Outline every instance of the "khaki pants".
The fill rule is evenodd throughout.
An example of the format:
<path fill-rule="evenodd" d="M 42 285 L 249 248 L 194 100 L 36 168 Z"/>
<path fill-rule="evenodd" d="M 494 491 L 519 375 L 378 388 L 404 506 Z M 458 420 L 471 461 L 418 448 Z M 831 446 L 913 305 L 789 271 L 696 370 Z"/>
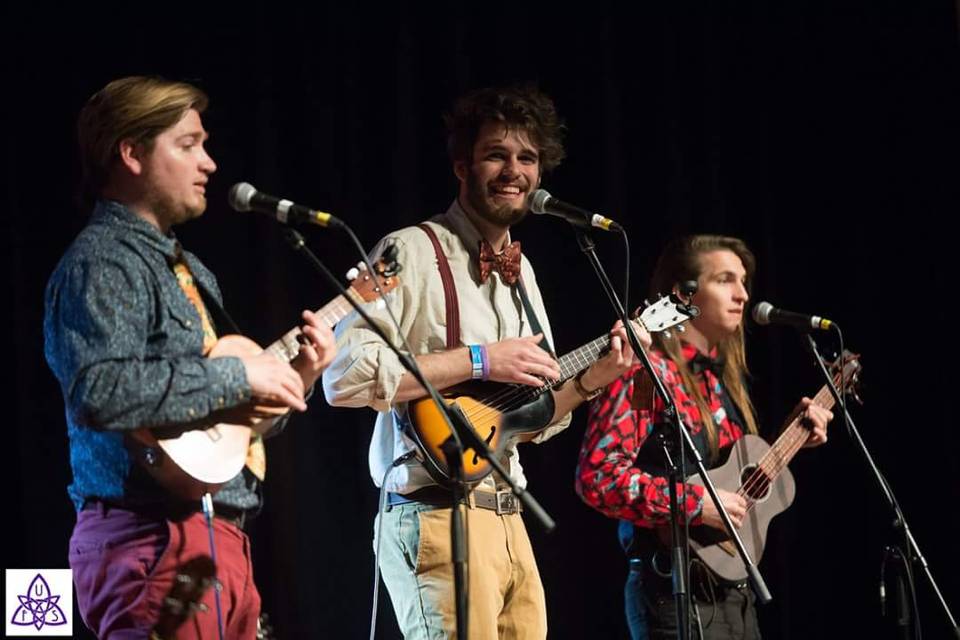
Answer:
<path fill-rule="evenodd" d="M 546 617 L 544 592 L 525 527 L 519 514 L 500 516 L 490 510 L 468 507 L 465 511 L 469 550 L 468 569 L 469 599 L 469 640 L 541 640 L 546 637 Z M 452 558 L 450 540 L 450 508 L 438 508 L 418 503 L 396 505 L 383 514 L 383 537 L 379 562 L 384 581 L 389 591 L 400 628 L 407 640 L 427 640 L 456 638 L 456 621 Z"/>

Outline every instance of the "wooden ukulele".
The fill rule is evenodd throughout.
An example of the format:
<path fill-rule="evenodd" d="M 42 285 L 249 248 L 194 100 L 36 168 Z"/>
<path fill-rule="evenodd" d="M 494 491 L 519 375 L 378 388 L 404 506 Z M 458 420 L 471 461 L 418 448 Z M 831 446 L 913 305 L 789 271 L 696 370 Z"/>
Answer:
<path fill-rule="evenodd" d="M 189 425 L 189 430 L 178 429 L 176 435 L 166 437 L 165 429 L 138 429 L 130 434 L 128 445 L 136 458 L 157 482 L 176 496 L 186 500 L 197 500 L 207 492 L 214 493 L 243 469 L 252 433 L 263 434 L 272 427 L 276 419 L 288 412 L 286 407 L 248 404 L 231 410 L 213 412 L 207 419 Z M 264 350 L 252 340 L 243 336 L 229 335 L 220 338 L 207 357 L 246 356 L 268 351 L 284 362 L 291 362 L 299 352 L 300 327 L 294 327 Z M 375 263 L 376 275 L 361 271 L 354 277 L 346 295 L 359 304 L 374 301 L 397 286 L 399 268 L 389 255 Z M 330 328 L 354 309 L 342 294 L 316 312 Z"/>
<path fill-rule="evenodd" d="M 446 402 L 464 415 L 479 437 L 498 457 L 511 444 L 526 436 L 532 436 L 547 426 L 554 413 L 554 400 L 550 392 L 598 360 L 609 349 L 610 335 L 606 334 L 561 357 L 559 361 L 561 372 L 560 379 L 540 387 L 492 382 L 469 382 L 441 391 Z M 433 480 L 442 484 L 449 482 L 449 470 L 443 448 L 444 442 L 452 436 L 438 407 L 428 397 L 411 402 L 408 407 L 409 431 L 419 446 L 421 461 Z M 665 330 L 688 320 L 694 314 L 677 298 L 668 296 L 645 308 L 636 322 L 651 333 Z M 478 482 L 492 471 L 490 464 L 468 447 L 462 457 L 463 477 L 468 484 Z"/>
<path fill-rule="evenodd" d="M 742 540 L 753 561 L 758 563 L 763 552 L 769 524 L 772 518 L 785 510 L 792 504 L 796 490 L 794 480 L 787 465 L 808 440 L 810 431 L 804 424 L 799 411 L 795 411 L 788 418 L 782 432 L 772 446 L 756 435 L 746 434 L 730 447 L 729 457 L 723 465 L 707 472 L 716 487 L 737 493 L 747 499 L 747 512 L 739 531 Z M 747 571 L 734 545 L 723 531 L 704 526 L 690 528 L 691 546 L 702 561 L 721 578 L 733 582 L 739 582 L 747 579 Z M 855 390 L 861 369 L 858 356 L 845 351 L 831 367 L 834 383 L 841 394 L 851 393 L 856 399 Z M 813 398 L 813 403 L 830 410 L 836 402 L 825 384 Z M 703 485 L 699 475 L 694 475 L 688 482 Z M 669 539 L 669 530 L 662 537 Z"/>

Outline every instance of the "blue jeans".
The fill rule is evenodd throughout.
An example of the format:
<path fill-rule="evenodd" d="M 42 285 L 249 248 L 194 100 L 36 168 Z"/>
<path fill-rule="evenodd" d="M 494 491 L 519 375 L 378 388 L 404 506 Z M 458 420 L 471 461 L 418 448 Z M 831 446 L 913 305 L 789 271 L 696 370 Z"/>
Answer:
<path fill-rule="evenodd" d="M 643 561 L 638 558 L 630 560 L 629 570 L 624 589 L 625 603 L 625 614 L 631 640 L 649 640 L 649 635 L 647 621 L 647 610 L 646 595 L 643 588 Z"/>
<path fill-rule="evenodd" d="M 708 569 L 701 563 L 694 561 L 689 584 L 694 607 L 690 619 L 696 627 L 698 616 L 705 640 L 759 640 L 760 636 L 754 604 L 755 598 L 748 586 L 736 587 L 719 583 L 708 574 Z M 625 588 L 625 612 L 632 640 L 666 640 L 677 638 L 677 611 L 670 577 L 664 574 L 667 568 L 660 565 L 664 555 L 657 554 L 657 570 L 651 566 L 648 557 L 630 559 L 630 569 Z"/>

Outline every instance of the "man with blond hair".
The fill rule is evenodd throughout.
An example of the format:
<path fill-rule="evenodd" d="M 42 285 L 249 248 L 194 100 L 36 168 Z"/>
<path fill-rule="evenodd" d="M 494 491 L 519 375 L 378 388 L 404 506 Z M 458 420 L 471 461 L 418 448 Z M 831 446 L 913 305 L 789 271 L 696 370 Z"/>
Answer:
<path fill-rule="evenodd" d="M 182 563 L 202 554 L 216 557 L 218 588 L 208 590 L 201 600 L 206 606 L 176 632 L 179 638 L 255 638 L 261 601 L 253 581 L 248 539 L 242 528 L 247 517 L 259 508 L 263 467 L 253 446 L 249 464 L 214 496 L 216 517 L 207 522 L 198 502 L 182 500 L 160 486 L 147 471 L 158 452 L 138 445 L 132 434 L 147 429 L 182 431 L 200 428 L 259 404 L 304 411 L 304 395 L 334 354 L 333 335 L 313 314 L 304 311 L 303 346 L 290 365 L 267 353 L 238 357 L 206 357 L 222 332 L 231 329 L 216 279 L 194 255 L 182 249 L 171 228 L 201 215 L 206 207 L 206 183 L 217 167 L 203 146 L 208 136 L 199 117 L 208 102 L 203 92 L 188 84 L 144 77 L 128 77 L 110 83 L 91 97 L 82 110 L 77 124 L 85 195 L 93 206 L 92 217 L 60 261 L 47 286 L 44 329 L 46 359 L 62 386 L 74 479 L 68 490 L 78 514 L 68 550 L 81 616 L 98 637 L 150 638 Z"/>

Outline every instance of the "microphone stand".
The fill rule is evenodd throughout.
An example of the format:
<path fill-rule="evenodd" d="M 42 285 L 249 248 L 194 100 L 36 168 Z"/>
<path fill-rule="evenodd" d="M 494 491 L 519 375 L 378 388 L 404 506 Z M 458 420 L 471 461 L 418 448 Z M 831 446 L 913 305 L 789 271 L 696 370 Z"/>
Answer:
<path fill-rule="evenodd" d="M 841 396 L 810 332 L 806 332 L 806 343 L 838 407 L 843 411 L 848 432 L 865 460 L 868 467 L 877 481 L 884 496 L 894 515 L 893 527 L 902 533 L 907 549 L 908 556 L 904 560 L 907 571 L 911 562 L 917 563 L 922 569 L 943 609 L 955 637 L 960 639 L 960 629 L 946 601 L 932 575 L 929 565 L 920 550 L 898 502 L 884 476 L 877 466 L 846 408 Z M 918 615 L 915 623 L 918 638 L 920 625 Z M 908 580 L 911 590 L 913 587 L 913 580 Z M 913 602 L 917 600 L 914 595 Z"/>
<path fill-rule="evenodd" d="M 666 407 L 664 413 L 675 421 L 680 464 L 683 465 L 685 448 L 691 452 L 700 477 L 744 563 L 754 590 L 762 603 L 769 603 L 772 597 L 755 564 L 752 560 L 717 493 L 716 489 L 706 470 L 702 459 L 681 418 L 672 395 L 667 391 L 652 365 L 633 328 L 626 311 L 596 254 L 594 241 L 585 231 L 574 225 L 577 240 L 582 252 L 587 256 L 617 315 L 622 321 L 632 348 L 653 382 L 654 386 Z M 678 483 L 684 481 L 680 476 L 678 466 L 671 456 L 665 438 L 661 438 L 669 479 L 671 523 L 673 591 L 677 608 L 678 636 L 681 640 L 689 636 L 689 593 L 687 582 L 689 561 L 686 554 L 689 546 L 685 529 L 680 526 L 681 515 L 676 488 Z"/>
<path fill-rule="evenodd" d="M 451 432 L 451 437 L 442 445 L 452 476 L 453 508 L 451 514 L 451 541 L 454 566 L 455 597 L 458 638 L 468 638 L 468 586 L 466 580 L 468 560 L 467 542 L 463 533 L 463 521 L 461 503 L 466 496 L 461 465 L 463 452 L 471 447 L 478 456 L 488 461 L 494 472 L 499 475 L 534 518 L 540 521 L 545 530 L 550 533 L 557 524 L 528 491 L 518 486 L 486 444 L 479 436 L 458 407 L 448 405 L 423 375 L 416 363 L 415 359 L 392 344 L 383 331 L 370 317 L 358 302 L 351 297 L 339 280 L 317 257 L 307 246 L 302 235 L 294 229 L 285 226 L 284 237 L 293 250 L 298 253 L 340 293 L 368 325 L 397 356 L 402 365 L 428 393 L 436 405 Z M 359 246 L 355 236 L 347 226 L 342 226 Z M 377 272 L 369 266 L 371 275 Z M 361 253 L 367 261 L 361 245 Z"/>

